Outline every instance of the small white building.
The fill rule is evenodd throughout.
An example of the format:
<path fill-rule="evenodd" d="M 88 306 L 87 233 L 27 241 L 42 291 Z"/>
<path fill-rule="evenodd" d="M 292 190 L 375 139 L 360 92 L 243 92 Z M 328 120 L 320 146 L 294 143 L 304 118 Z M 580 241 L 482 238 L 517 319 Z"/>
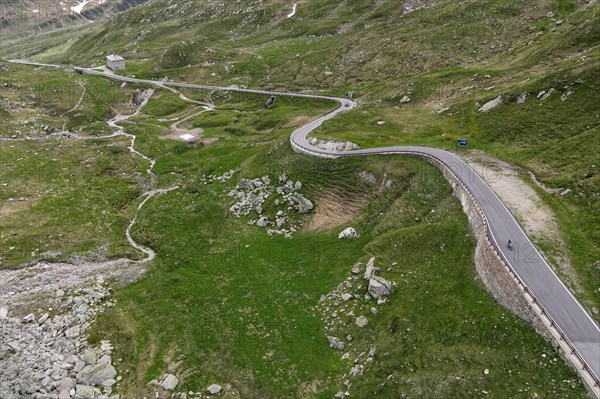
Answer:
<path fill-rule="evenodd" d="M 106 56 L 107 63 L 109 68 L 114 71 L 120 70 L 124 70 L 125 68 L 125 61 L 123 57 L 113 54 Z"/>

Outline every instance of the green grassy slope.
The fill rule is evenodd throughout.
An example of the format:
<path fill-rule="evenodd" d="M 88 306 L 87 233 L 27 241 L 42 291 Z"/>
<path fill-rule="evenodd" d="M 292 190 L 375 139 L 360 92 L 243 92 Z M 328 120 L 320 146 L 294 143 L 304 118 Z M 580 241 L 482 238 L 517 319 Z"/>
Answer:
<path fill-rule="evenodd" d="M 324 190 L 350 190 L 349 197 L 370 189 L 358 177 L 358 171 L 368 169 L 381 179 L 384 172 L 394 181 L 393 188 L 374 195 L 354 224 L 363 236 L 357 241 L 343 242 L 336 238 L 337 230 L 298 233 L 292 240 L 267 237 L 262 229 L 244 224 L 246 219 L 224 218 L 228 207 L 225 195 L 235 183 L 204 186 L 198 191 L 186 190 L 153 202 L 143 215 L 135 236 L 162 254 L 148 279 L 118 292 L 118 307 L 103 315 L 96 328 L 98 339 L 109 337 L 118 344 L 117 353 L 128 364 L 136 364 L 125 377 L 122 393 L 131 396 L 146 394 L 145 383 L 168 371 L 184 377 L 183 390 L 232 382 L 235 394 L 245 398 L 272 397 L 326 398 L 336 394 L 353 362 L 339 360 L 342 353 L 329 348 L 321 317 L 332 315 L 319 312 L 318 300 L 348 276 L 352 264 L 370 254 L 376 255 L 384 277 L 398 282 L 398 288 L 365 329 L 356 328 L 353 317 L 346 317 L 339 335 L 352 334 L 355 351 L 375 344 L 377 351 L 373 361 L 350 390 L 359 397 L 453 397 L 477 395 L 486 390 L 498 398 L 534 392 L 545 397 L 585 397 L 580 384 L 542 339 L 526 324 L 499 307 L 477 281 L 472 259 L 474 243 L 461 208 L 438 171 L 418 161 L 383 158 L 331 162 L 311 159 L 280 148 L 275 155 L 268 144 L 241 154 L 207 147 L 183 155 L 203 160 L 205 171 L 225 161 L 229 166 L 244 158 L 242 176 L 252 177 L 280 171 L 302 181 L 311 199 L 319 199 Z M 356 305 L 358 315 L 376 304 L 372 302 Z M 363 296 L 364 287 L 348 291 Z M 179 168 L 178 172 L 186 177 L 189 168 Z M 401 326 L 390 333 L 390 325 Z M 320 178 L 329 175 L 326 185 Z"/>
<path fill-rule="evenodd" d="M 339 390 L 352 364 L 328 346 L 320 299 L 348 277 L 352 264 L 376 254 L 384 276 L 399 283 L 389 302 L 371 316 L 369 302 L 355 305 L 369 318 L 369 327 L 360 330 L 348 316 L 339 336 L 353 335 L 352 347 L 368 352 L 372 343 L 378 348 L 362 378 L 354 380 L 351 392 L 358 397 L 585 397 L 576 375 L 531 328 L 497 305 L 477 280 L 473 262 L 473 243 L 463 211 L 438 172 L 417 160 L 382 158 L 322 161 L 291 153 L 287 139 L 293 128 L 332 108 L 330 103 L 279 98 L 272 108 L 262 109 L 265 98 L 245 95 L 230 99 L 222 93 L 213 93 L 217 109 L 187 120 L 180 128 L 202 128 L 206 136 L 220 139 L 214 145 L 188 144 L 166 139 L 172 119 L 189 113 L 193 107 L 170 92 L 157 92 L 141 114 L 127 123 L 127 131 L 138 136 L 136 148 L 156 160 L 157 186 L 182 185 L 182 189 L 149 201 L 132 232 L 138 242 L 156 249 L 158 256 L 146 280 L 117 291 L 118 306 L 100 317 L 89 340 L 112 339 L 124 378 L 119 390 L 127 398 L 150 394 L 147 382 L 169 371 L 182 378 L 184 390 L 202 390 L 212 383 L 234 383 L 233 397 L 330 397 Z M 585 291 L 579 295 L 590 308 L 600 308 L 598 170 L 600 5 L 571 1 L 518 1 L 426 2 L 429 7 L 408 13 L 398 2 L 307 0 L 298 4 L 298 14 L 286 20 L 288 1 L 226 3 L 155 0 L 97 24 L 52 32 L 38 39 L 0 43 L 0 56 L 30 55 L 39 60 L 82 65 L 102 65 L 107 53 L 118 52 L 127 58 L 127 75 L 204 83 L 315 91 L 334 95 L 356 90 L 359 107 L 328 122 L 315 134 L 352 140 L 364 147 L 411 143 L 452 149 L 456 138 L 469 137 L 470 149 L 481 150 L 530 170 L 558 194 L 540 193 L 556 214 L 567 243 L 569 258 Z M 36 248 L 49 242 L 48 252 L 70 241 L 74 253 L 90 254 L 108 242 L 107 256 L 140 256 L 128 246 L 122 234 L 147 179 L 140 178 L 148 164 L 126 152 L 126 142 L 117 139 L 107 142 L 1 145 L 4 166 L 2 199 L 26 197 L 35 186 L 50 192 L 20 208 L 3 204 L 2 248 L 22 248 L 2 257 L 3 267 L 13 267 L 39 258 Z M 2 137 L 40 131 L 32 115 L 41 123 L 94 135 L 108 132 L 105 122 L 116 110 L 129 111 L 136 87 L 115 88 L 113 83 L 72 73 L 14 66 L 0 74 Z M 362 235 L 357 241 L 341 242 L 335 236 L 341 228 L 299 231 L 293 239 L 269 238 L 264 231 L 228 214 L 232 199 L 225 196 L 239 178 L 276 177 L 283 172 L 304 183 L 306 196 L 319 204 L 334 196 L 337 210 L 360 198 L 362 206 L 352 223 Z M 44 173 L 34 186 L 24 166 L 75 171 L 54 181 Z M 230 183 L 203 185 L 200 175 L 221 174 L 230 169 L 240 170 Z M 479 107 L 501 94 L 505 102 L 488 113 L 477 113 Z M 363 169 L 377 176 L 378 186 L 370 186 L 357 176 Z M 89 89 L 80 109 L 61 116 L 76 103 L 83 89 L 80 83 Z M 184 92 L 188 97 L 204 101 L 208 93 Z M 387 174 L 394 183 L 387 191 L 380 184 Z M 99 219 L 104 223 L 92 232 L 88 224 Z M 552 87 L 555 91 L 546 99 L 535 98 Z M 302 218 L 306 226 L 317 214 Z M 527 92 L 524 105 L 515 101 Z M 79 203 L 89 205 L 69 213 Z"/>

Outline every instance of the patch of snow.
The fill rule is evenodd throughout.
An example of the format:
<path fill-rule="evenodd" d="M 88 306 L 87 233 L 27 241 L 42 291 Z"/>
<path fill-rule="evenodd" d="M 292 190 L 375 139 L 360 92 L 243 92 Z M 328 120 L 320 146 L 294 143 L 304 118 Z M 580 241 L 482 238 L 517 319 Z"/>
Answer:
<path fill-rule="evenodd" d="M 83 11 L 83 9 L 87 4 L 92 2 L 94 0 L 83 0 L 75 6 L 71 7 L 71 10 L 79 14 Z"/>
<path fill-rule="evenodd" d="M 195 138 L 196 137 L 190 134 L 182 134 L 184 135 L 180 135 L 179 137 L 184 140 L 187 141 L 191 140 Z"/>
<path fill-rule="evenodd" d="M 297 9 L 297 5 L 298 4 L 294 3 L 292 8 L 292 12 L 286 16 L 288 17 L 286 18 L 290 18 L 295 15 Z"/>

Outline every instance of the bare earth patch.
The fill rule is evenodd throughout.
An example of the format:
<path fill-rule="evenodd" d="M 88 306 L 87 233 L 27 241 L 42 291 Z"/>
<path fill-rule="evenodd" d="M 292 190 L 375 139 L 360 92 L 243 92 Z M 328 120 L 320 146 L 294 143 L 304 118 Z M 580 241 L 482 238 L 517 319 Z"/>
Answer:
<path fill-rule="evenodd" d="M 20 212 L 33 205 L 33 201 L 3 201 L 0 205 L 0 220 L 6 220 L 6 218 L 16 213 Z"/>
<path fill-rule="evenodd" d="M 332 190 L 325 190 L 322 196 L 317 202 L 315 213 L 306 226 L 306 230 L 311 231 L 326 230 L 344 224 L 350 223 L 357 217 L 361 210 L 368 202 L 369 195 L 367 193 L 361 194 L 354 194 L 350 197 L 342 193 L 338 190 L 330 189 Z"/>
<path fill-rule="evenodd" d="M 534 189 L 522 179 L 522 174 L 526 172 L 515 166 L 477 151 L 473 151 L 467 154 L 457 154 L 479 174 L 494 191 L 516 218 L 527 234 L 532 237 L 534 242 L 546 242 L 551 244 L 553 249 L 552 254 L 554 266 L 558 266 L 559 270 L 571 287 L 577 292 L 581 291 L 577 276 L 567 256 L 567 247 L 561 232 L 557 219 L 553 212 L 542 200 Z"/>

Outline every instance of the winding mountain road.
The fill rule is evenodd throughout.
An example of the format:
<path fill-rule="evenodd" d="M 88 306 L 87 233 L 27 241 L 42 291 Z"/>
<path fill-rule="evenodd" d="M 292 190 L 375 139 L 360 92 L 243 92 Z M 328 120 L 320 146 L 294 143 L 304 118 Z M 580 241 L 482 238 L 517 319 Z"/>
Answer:
<path fill-rule="evenodd" d="M 336 109 L 295 130 L 290 137 L 291 146 L 297 151 L 309 155 L 325 158 L 335 158 L 353 156 L 384 155 L 412 155 L 437 161 L 453 172 L 480 207 L 487 224 L 487 237 L 507 265 L 514 274 L 538 313 L 545 322 L 558 343 L 575 366 L 593 394 L 600 399 L 600 327 L 558 277 L 544 256 L 539 252 L 503 203 L 494 192 L 473 169 L 452 153 L 441 149 L 413 146 L 397 146 L 341 152 L 326 151 L 313 146 L 306 141 L 307 136 L 324 122 L 343 112 L 351 110 L 357 105 L 349 99 L 297 93 L 268 91 L 170 82 L 163 82 L 125 77 L 81 67 L 74 67 L 78 73 L 101 76 L 120 81 L 135 83 L 149 84 L 165 88 L 169 86 L 205 90 L 224 90 L 258 94 L 330 100 L 338 102 L 340 106 Z M 12 62 L 42 66 L 62 67 L 57 65 L 31 63 L 23 60 L 13 60 Z M 506 244 L 510 239 L 514 244 L 514 250 L 509 250 Z"/>

